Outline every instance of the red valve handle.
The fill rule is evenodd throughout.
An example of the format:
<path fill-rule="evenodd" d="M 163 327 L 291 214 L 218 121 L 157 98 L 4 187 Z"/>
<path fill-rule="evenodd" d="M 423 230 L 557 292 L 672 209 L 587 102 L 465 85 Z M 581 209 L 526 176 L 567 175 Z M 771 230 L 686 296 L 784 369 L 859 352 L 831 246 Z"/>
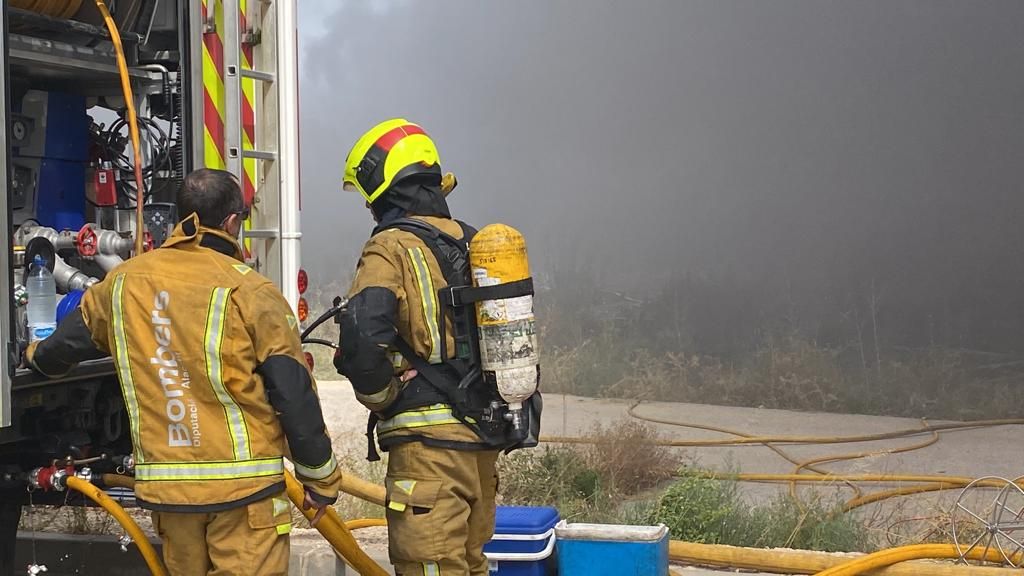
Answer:
<path fill-rule="evenodd" d="M 143 242 L 144 246 L 143 251 L 146 252 L 153 250 L 154 245 L 154 241 L 151 233 L 147 230 L 144 234 L 144 238 Z"/>
<path fill-rule="evenodd" d="M 84 257 L 91 257 L 96 255 L 98 251 L 98 236 L 89 224 L 81 228 L 77 235 L 76 240 L 77 247 L 80 255 Z"/>

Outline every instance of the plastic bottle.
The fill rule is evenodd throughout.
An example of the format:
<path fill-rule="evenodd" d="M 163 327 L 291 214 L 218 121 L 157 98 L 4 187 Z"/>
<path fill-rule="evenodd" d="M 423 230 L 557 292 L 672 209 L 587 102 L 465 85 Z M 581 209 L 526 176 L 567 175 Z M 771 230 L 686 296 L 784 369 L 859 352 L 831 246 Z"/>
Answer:
<path fill-rule="evenodd" d="M 28 276 L 26 280 L 26 286 L 28 294 L 27 315 L 27 321 L 30 341 L 40 341 L 51 335 L 56 327 L 56 285 L 52 274 L 48 269 L 45 262 L 41 256 L 37 255 L 34 259 Z"/>

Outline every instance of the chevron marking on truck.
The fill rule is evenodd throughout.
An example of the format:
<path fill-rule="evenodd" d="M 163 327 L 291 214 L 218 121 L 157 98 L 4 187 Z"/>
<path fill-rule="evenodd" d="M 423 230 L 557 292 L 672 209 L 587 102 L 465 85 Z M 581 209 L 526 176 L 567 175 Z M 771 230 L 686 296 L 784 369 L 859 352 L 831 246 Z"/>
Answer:
<path fill-rule="evenodd" d="M 202 0 L 202 10 L 205 15 L 209 1 L 215 2 L 214 30 L 203 33 L 204 139 L 204 163 L 207 168 L 226 169 L 225 117 L 224 52 L 223 40 L 220 34 L 224 21 L 223 3 L 219 0 Z M 255 80 L 243 78 L 241 103 L 243 136 L 242 149 L 254 150 L 255 141 Z M 255 195 L 256 159 L 247 159 L 243 161 L 242 190 L 247 203 L 251 206 Z M 253 47 L 251 43 L 243 43 L 241 64 L 243 68 L 252 69 L 253 61 Z M 241 30 L 246 30 L 246 0 L 240 0 L 239 21 Z M 250 257 L 251 241 L 245 237 L 243 248 L 246 258 Z M 244 222 L 244 230 L 251 230 L 251 218 Z"/>

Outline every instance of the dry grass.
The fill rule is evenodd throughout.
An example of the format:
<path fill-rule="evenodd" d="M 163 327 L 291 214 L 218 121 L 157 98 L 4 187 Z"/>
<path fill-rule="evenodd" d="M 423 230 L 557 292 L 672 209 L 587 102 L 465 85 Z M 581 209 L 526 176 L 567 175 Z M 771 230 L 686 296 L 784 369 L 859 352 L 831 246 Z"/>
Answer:
<path fill-rule="evenodd" d="M 655 487 L 672 477 L 679 467 L 679 458 L 669 449 L 655 443 L 659 436 L 654 428 L 628 419 L 624 419 L 609 426 L 596 424 L 586 436 L 597 439 L 596 443 L 586 446 L 583 451 L 585 463 L 600 476 L 606 489 L 614 493 L 627 494 L 636 494 Z"/>

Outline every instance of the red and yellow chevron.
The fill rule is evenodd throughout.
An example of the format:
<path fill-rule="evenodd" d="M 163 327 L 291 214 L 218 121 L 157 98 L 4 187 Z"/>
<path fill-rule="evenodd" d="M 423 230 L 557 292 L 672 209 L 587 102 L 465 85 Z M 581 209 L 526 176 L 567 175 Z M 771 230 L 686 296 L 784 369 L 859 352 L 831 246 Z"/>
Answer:
<path fill-rule="evenodd" d="M 219 0 L 202 0 L 203 14 L 207 13 L 208 2 L 214 2 L 214 31 L 204 32 L 203 37 L 204 134 L 204 165 L 209 168 L 224 169 L 226 165 L 225 115 L 224 48 L 220 32 L 223 28 L 224 16 L 223 3 Z M 255 146 L 255 116 L 256 80 L 242 79 L 241 119 L 242 131 L 242 147 L 246 150 L 253 150 Z M 243 163 L 242 188 L 247 204 L 251 206 L 255 197 L 256 159 L 245 159 Z M 242 45 L 241 66 L 246 69 L 253 69 L 253 45 L 246 42 Z M 247 30 L 246 14 L 247 0 L 240 0 L 239 31 Z M 245 244 L 246 258 L 251 247 L 250 242 L 247 238 Z M 251 219 L 245 222 L 245 230 L 251 229 Z"/>

